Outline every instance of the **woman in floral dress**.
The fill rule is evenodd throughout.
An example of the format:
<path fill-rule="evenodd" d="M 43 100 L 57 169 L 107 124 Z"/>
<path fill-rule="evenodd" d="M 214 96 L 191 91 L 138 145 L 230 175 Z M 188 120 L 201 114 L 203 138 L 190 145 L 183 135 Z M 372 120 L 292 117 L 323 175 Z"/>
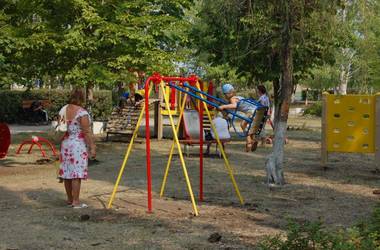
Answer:
<path fill-rule="evenodd" d="M 92 135 L 90 124 L 90 120 L 88 112 L 81 106 L 84 104 L 84 93 L 82 89 L 75 89 L 72 93 L 68 103 L 64 117 L 67 125 L 67 131 L 62 141 L 61 146 L 59 178 L 63 178 L 67 197 L 67 204 L 75 208 L 83 208 L 88 206 L 85 204 L 81 204 L 79 199 L 81 183 L 82 179 L 87 179 L 88 175 L 88 160 L 89 156 L 94 158 L 96 155 L 96 147 Z"/>

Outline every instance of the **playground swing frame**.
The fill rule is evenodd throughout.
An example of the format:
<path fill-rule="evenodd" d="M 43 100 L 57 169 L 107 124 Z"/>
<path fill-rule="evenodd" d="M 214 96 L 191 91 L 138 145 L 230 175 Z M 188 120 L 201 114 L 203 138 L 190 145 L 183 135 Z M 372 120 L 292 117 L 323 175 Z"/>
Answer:
<path fill-rule="evenodd" d="M 254 118 L 255 118 L 258 110 L 264 110 L 263 117 L 255 134 L 256 135 L 260 134 L 261 131 L 268 118 L 268 113 L 269 107 L 263 106 L 262 104 L 251 98 L 241 99 L 237 104 L 237 106 L 234 111 L 226 110 L 222 111 L 232 116 L 228 121 L 235 132 L 239 137 L 245 137 L 249 135 L 249 132 L 254 122 Z M 184 82 L 183 86 L 201 95 L 202 98 L 197 97 L 197 95 L 193 93 L 189 92 L 189 95 L 207 103 L 209 105 L 218 109 L 219 105 L 203 97 L 205 96 L 218 102 L 221 104 L 228 104 L 228 102 L 223 99 L 218 98 L 207 93 Z M 242 102 L 246 102 L 252 105 L 257 107 L 251 117 L 247 117 L 238 113 L 238 109 Z M 243 131 L 244 132 L 239 132 L 236 128 L 234 123 L 236 118 L 246 121 L 248 125 Z M 181 91 L 180 87 L 175 85 L 170 86 L 174 88 Z"/>
<path fill-rule="evenodd" d="M 145 108 L 142 108 L 140 114 L 136 127 L 127 150 L 110 198 L 107 208 L 111 208 L 122 176 L 124 172 L 133 144 L 134 140 L 137 136 L 137 132 L 145 111 L 146 133 L 146 158 L 148 205 L 148 212 L 152 212 L 151 165 L 150 142 L 149 109 L 149 98 L 153 85 L 159 86 L 163 92 L 165 88 L 165 83 L 172 87 L 177 85 L 170 84 L 170 80 L 176 82 L 182 87 L 191 86 L 185 83 L 187 82 L 196 86 L 197 91 L 200 93 L 200 97 L 196 95 L 194 96 L 201 101 L 200 110 L 199 114 L 203 116 L 203 110 L 204 108 L 210 120 L 212 119 L 207 105 L 209 100 L 204 99 L 198 79 L 196 76 L 186 77 L 164 77 L 156 73 L 147 79 L 145 85 Z M 166 183 L 170 167 L 175 144 L 177 147 L 184 175 L 191 200 L 194 213 L 197 217 L 199 214 L 187 170 L 180 143 L 178 137 L 179 126 L 183 115 L 186 97 L 183 100 L 180 111 L 180 115 L 177 126 L 174 123 L 173 116 L 169 112 L 169 118 L 173 133 L 174 140 L 170 152 L 161 189 L 160 196 L 162 197 Z M 215 135 L 218 146 L 224 160 L 226 168 L 231 179 L 234 188 L 241 204 L 244 204 L 243 196 L 242 198 L 234 176 L 232 168 L 224 151 L 223 147 L 216 130 L 215 126 L 211 123 L 211 127 Z M 200 129 L 200 191 L 199 193 L 201 202 L 203 198 L 203 124 L 201 124 Z M 165 95 L 164 100 L 166 108 L 170 107 L 168 98 Z M 178 89 L 185 93 L 185 97 L 190 92 L 183 88 Z M 200 119 L 200 123 L 202 123 L 202 119 Z"/>

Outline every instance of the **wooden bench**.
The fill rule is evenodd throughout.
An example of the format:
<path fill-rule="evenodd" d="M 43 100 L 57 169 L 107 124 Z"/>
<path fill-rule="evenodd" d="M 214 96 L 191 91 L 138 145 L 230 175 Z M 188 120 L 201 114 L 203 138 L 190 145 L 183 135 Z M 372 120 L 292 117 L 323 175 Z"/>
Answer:
<path fill-rule="evenodd" d="M 50 100 L 40 100 L 36 99 L 34 100 L 23 100 L 21 106 L 24 113 L 23 119 L 24 120 L 20 121 L 26 124 L 32 123 L 30 124 L 38 124 L 42 121 L 46 124 L 47 124 L 49 119 L 48 115 L 46 111 L 42 111 L 45 113 L 43 118 L 41 118 L 41 114 L 38 112 L 34 112 L 31 108 L 32 104 L 36 101 L 40 102 L 42 107 L 44 110 L 49 107 L 51 106 L 51 104 Z"/>
<path fill-rule="evenodd" d="M 40 102 L 43 108 L 47 108 L 51 106 L 51 104 L 50 100 L 23 100 L 22 103 L 22 109 L 25 110 L 30 108 L 33 102 L 38 101 Z"/>

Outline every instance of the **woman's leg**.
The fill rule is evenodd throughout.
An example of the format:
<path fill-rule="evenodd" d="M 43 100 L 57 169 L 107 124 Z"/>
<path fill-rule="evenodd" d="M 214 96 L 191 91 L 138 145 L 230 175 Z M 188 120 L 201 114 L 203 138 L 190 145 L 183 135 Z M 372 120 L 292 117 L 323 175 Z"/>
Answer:
<path fill-rule="evenodd" d="M 73 205 L 79 205 L 80 203 L 79 199 L 81 183 L 81 179 L 73 179 L 72 182 L 72 193 L 73 201 Z"/>
<path fill-rule="evenodd" d="M 64 179 L 64 184 L 67 196 L 67 202 L 68 204 L 72 204 L 73 203 L 72 188 L 72 180 L 70 179 Z"/>

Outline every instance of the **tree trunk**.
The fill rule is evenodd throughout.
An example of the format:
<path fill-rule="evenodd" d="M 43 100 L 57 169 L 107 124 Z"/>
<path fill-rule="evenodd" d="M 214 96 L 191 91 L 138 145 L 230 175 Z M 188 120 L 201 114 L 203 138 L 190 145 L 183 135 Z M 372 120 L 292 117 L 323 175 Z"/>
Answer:
<path fill-rule="evenodd" d="M 268 157 L 266 162 L 267 180 L 268 184 L 284 185 L 285 181 L 283 171 L 284 151 L 285 137 L 286 139 L 287 122 L 293 87 L 293 47 L 292 32 L 291 30 L 292 26 L 290 16 L 290 10 L 289 1 L 283 1 L 284 9 L 284 31 L 282 35 L 282 44 L 280 60 L 281 60 L 281 77 L 279 81 L 274 81 L 274 100 L 275 106 L 274 131 L 275 135 L 273 145 L 273 152 Z"/>
<path fill-rule="evenodd" d="M 347 93 L 347 88 L 349 75 L 349 71 L 347 71 L 346 66 L 342 64 L 340 67 L 340 83 L 336 91 L 336 94 L 342 95 L 346 95 Z"/>
<path fill-rule="evenodd" d="M 93 82 L 89 82 L 86 86 L 86 108 L 90 115 L 92 121 L 93 116 L 92 111 L 92 106 L 94 99 L 94 93 L 93 95 L 94 90 L 94 86 Z M 91 122 L 91 127 L 92 129 L 93 122 Z"/>
<path fill-rule="evenodd" d="M 91 82 L 89 82 L 86 86 L 86 103 L 87 105 L 91 105 L 93 101 L 93 94 L 94 84 Z"/>
<path fill-rule="evenodd" d="M 351 76 L 351 67 L 352 63 L 355 53 L 352 49 L 348 48 L 342 48 L 341 51 L 342 61 L 340 65 L 340 81 L 339 85 L 335 89 L 335 94 L 344 95 L 348 94 L 347 93 L 347 88 L 349 80 Z M 343 6 L 344 6 L 341 10 L 341 16 L 342 22 L 343 24 L 347 22 L 347 9 L 350 4 L 351 1 L 345 0 L 343 2 Z"/>
<path fill-rule="evenodd" d="M 308 106 L 308 87 L 305 91 L 305 106 Z"/>

